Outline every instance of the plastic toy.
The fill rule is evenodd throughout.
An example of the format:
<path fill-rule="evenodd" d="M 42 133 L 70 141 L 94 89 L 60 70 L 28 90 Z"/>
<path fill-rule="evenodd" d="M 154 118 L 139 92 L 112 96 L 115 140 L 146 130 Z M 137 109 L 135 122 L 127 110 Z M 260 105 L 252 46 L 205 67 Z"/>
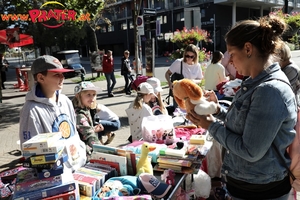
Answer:
<path fill-rule="evenodd" d="M 141 156 L 138 162 L 136 167 L 138 171 L 137 172 L 136 176 L 140 175 L 142 173 L 148 173 L 152 175 L 153 175 L 153 168 L 151 162 L 148 158 L 148 153 L 156 149 L 156 147 L 151 145 L 147 142 L 144 142 L 142 146 L 141 147 Z"/>

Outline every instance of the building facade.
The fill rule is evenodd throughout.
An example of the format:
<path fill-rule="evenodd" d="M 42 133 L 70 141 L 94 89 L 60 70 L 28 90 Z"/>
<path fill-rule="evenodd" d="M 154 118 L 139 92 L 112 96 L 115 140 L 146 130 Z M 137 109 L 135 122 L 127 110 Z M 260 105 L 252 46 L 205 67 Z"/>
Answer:
<path fill-rule="evenodd" d="M 139 16 L 143 16 L 143 12 L 144 8 L 155 9 L 157 22 L 157 31 L 151 34 L 151 37 L 155 37 L 155 49 L 156 55 L 163 55 L 176 49 L 176 45 L 170 42 L 170 38 L 175 30 L 181 30 L 185 27 L 189 28 L 197 26 L 209 32 L 212 40 L 216 44 L 210 43 L 201 45 L 209 50 L 217 50 L 226 51 L 226 46 L 224 36 L 231 26 L 231 25 L 240 20 L 249 19 L 255 19 L 261 16 L 268 15 L 273 9 L 284 8 L 285 0 L 195 0 L 142 0 L 142 2 L 137 0 L 137 4 L 141 5 Z M 133 19 L 134 1 L 128 0 L 117 0 L 116 3 L 109 5 L 113 12 L 103 14 L 106 18 L 110 19 L 111 23 L 109 26 L 103 21 L 99 20 L 97 23 L 97 28 L 96 32 L 99 49 L 110 49 L 114 51 L 114 55 L 122 55 L 124 50 L 128 49 L 133 55 L 134 49 L 134 28 Z M 288 11 L 300 8 L 300 0 L 288 0 Z M 141 51 L 144 53 L 144 44 L 147 34 L 140 36 Z"/>

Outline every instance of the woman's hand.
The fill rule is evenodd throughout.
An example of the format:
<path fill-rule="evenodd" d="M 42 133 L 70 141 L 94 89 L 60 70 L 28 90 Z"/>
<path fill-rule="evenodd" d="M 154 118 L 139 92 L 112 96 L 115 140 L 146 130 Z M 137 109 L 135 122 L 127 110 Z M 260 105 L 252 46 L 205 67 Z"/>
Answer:
<path fill-rule="evenodd" d="M 218 103 L 218 99 L 214 91 L 210 90 L 208 91 L 207 89 L 204 93 L 204 98 L 205 96 L 207 101 L 212 101 L 216 103 L 217 105 Z"/>
<path fill-rule="evenodd" d="M 94 132 L 98 133 L 99 132 L 103 131 L 104 129 L 103 125 L 101 124 L 99 124 L 94 127 Z"/>
<path fill-rule="evenodd" d="M 191 121 L 194 125 L 199 126 L 200 126 L 205 129 L 209 129 L 207 128 L 209 127 L 211 123 L 215 121 L 215 118 L 211 115 L 199 115 L 193 110 L 191 110 L 186 116 L 187 119 Z"/>

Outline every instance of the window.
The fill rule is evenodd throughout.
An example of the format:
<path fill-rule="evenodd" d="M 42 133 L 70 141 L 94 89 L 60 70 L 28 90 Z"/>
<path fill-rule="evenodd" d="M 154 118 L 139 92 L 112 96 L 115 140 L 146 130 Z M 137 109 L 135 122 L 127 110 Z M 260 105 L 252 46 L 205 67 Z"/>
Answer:
<path fill-rule="evenodd" d="M 167 17 L 168 16 L 165 15 L 157 17 L 157 20 L 161 21 L 160 22 L 160 24 L 167 24 Z"/>
<path fill-rule="evenodd" d="M 113 32 L 114 30 L 114 25 L 110 25 L 109 27 L 108 25 L 108 32 Z"/>
<path fill-rule="evenodd" d="M 176 16 L 176 20 L 177 22 L 182 21 L 184 21 L 184 14 L 182 11 L 181 13 L 177 13 Z"/>
<path fill-rule="evenodd" d="M 129 28 L 131 29 L 135 28 L 134 27 L 133 21 L 130 21 L 129 24 Z"/>
<path fill-rule="evenodd" d="M 127 26 L 125 21 L 124 23 L 121 23 L 121 30 L 127 30 Z"/>

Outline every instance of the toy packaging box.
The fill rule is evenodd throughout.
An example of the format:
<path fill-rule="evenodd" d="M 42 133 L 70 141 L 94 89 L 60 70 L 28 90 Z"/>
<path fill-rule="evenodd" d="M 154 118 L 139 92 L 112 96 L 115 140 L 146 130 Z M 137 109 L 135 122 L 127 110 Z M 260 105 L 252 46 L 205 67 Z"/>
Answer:
<path fill-rule="evenodd" d="M 40 179 L 37 176 L 37 174 L 36 169 L 32 168 L 28 168 L 19 172 L 17 175 L 15 190 L 14 194 L 18 195 L 22 193 L 30 192 L 47 188 L 60 185 L 61 183 L 62 185 L 62 175 L 54 176 L 46 178 Z"/>
<path fill-rule="evenodd" d="M 54 144 L 59 140 L 63 137 L 62 136 L 61 132 L 55 132 L 51 133 L 47 133 L 39 134 L 33 137 L 27 141 L 22 144 L 22 149 L 26 151 L 31 149 L 46 148 L 47 148 Z"/>
<path fill-rule="evenodd" d="M 48 188 L 35 191 L 28 192 L 26 193 L 14 194 L 13 196 L 13 200 L 39 200 L 45 198 L 50 197 L 75 190 L 76 186 L 74 179 L 73 181 L 56 186 Z"/>
<path fill-rule="evenodd" d="M 27 157 L 30 156 L 42 154 L 48 154 L 57 153 L 61 151 L 65 146 L 62 140 L 59 140 L 45 148 L 41 147 L 32 147 L 24 148 L 22 152 L 23 156 Z"/>
<path fill-rule="evenodd" d="M 72 191 L 60 194 L 46 198 L 43 198 L 43 200 L 76 200 L 77 197 L 75 196 L 77 195 L 75 190 Z"/>
<path fill-rule="evenodd" d="M 31 161 L 30 157 L 26 159 L 23 163 L 23 167 L 31 168 L 42 169 L 56 169 L 63 165 L 63 163 L 67 161 L 68 159 L 68 154 L 64 154 L 64 153 L 59 157 L 60 158 L 54 161 L 54 162 L 34 164 L 31 163 Z"/>

